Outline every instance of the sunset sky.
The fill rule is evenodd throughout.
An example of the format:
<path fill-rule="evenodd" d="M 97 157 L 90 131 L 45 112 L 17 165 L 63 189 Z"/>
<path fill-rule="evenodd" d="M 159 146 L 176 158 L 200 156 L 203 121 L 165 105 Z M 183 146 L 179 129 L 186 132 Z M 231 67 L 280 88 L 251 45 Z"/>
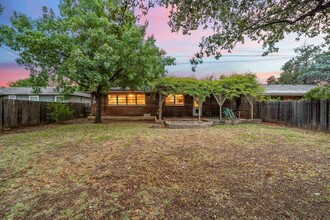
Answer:
<path fill-rule="evenodd" d="M 243 45 L 237 46 L 231 54 L 226 54 L 219 60 L 212 58 L 208 58 L 204 60 L 204 64 L 199 65 L 196 72 L 192 72 L 189 60 L 198 50 L 198 45 L 202 36 L 206 36 L 211 33 L 210 30 L 200 30 L 193 32 L 190 36 L 185 36 L 180 33 L 172 33 L 167 23 L 169 19 L 167 9 L 158 7 L 151 10 L 146 19 L 149 21 L 147 35 L 153 34 L 156 40 L 156 44 L 170 55 L 176 58 L 177 65 L 173 66 L 167 68 L 170 75 L 181 76 L 194 76 L 198 78 L 206 77 L 211 75 L 218 76 L 222 74 L 239 73 L 243 73 L 249 71 L 256 73 L 261 83 L 265 83 L 266 79 L 272 75 L 278 76 L 282 65 L 294 56 L 293 48 L 300 46 L 306 41 L 307 44 L 320 44 L 323 38 L 319 37 L 311 39 L 303 39 L 297 43 L 295 40 L 295 35 L 288 35 L 285 40 L 281 41 L 278 45 L 280 49 L 279 53 L 264 57 L 261 56 L 263 47 L 255 42 L 248 41 Z M 59 1 L 55 0 L 1 0 L 1 4 L 5 7 L 3 14 L 0 17 L 0 23 L 8 25 L 11 24 L 9 20 L 13 13 L 13 11 L 17 11 L 26 14 L 31 17 L 36 18 L 40 16 L 42 12 L 42 6 L 46 6 L 54 9 L 58 15 L 58 5 Z M 29 73 L 23 67 L 16 64 L 15 59 L 18 56 L 11 52 L 4 45 L 0 49 L 0 86 L 6 86 L 9 82 L 28 77 Z"/>

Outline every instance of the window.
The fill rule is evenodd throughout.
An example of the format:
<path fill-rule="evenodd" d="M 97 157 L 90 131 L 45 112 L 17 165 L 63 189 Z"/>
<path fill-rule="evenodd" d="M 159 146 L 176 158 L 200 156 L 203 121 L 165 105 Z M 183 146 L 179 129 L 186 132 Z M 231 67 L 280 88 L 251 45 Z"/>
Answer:
<path fill-rule="evenodd" d="M 136 105 L 136 95 L 134 94 L 128 94 L 127 97 L 127 104 L 130 105 Z"/>
<path fill-rule="evenodd" d="M 184 106 L 184 95 L 180 94 L 176 94 L 178 95 L 168 95 L 166 98 L 165 105 L 170 106 Z"/>
<path fill-rule="evenodd" d="M 196 99 L 194 97 L 194 101 L 193 106 L 194 108 L 198 108 L 198 103 Z"/>
<path fill-rule="evenodd" d="M 55 102 L 65 102 L 65 100 L 63 96 L 55 96 Z"/>
<path fill-rule="evenodd" d="M 16 95 L 10 95 L 9 94 L 8 99 L 15 100 L 16 100 Z"/>
<path fill-rule="evenodd" d="M 146 101 L 146 97 L 145 94 L 109 94 L 108 97 L 108 105 L 145 105 Z"/>
<path fill-rule="evenodd" d="M 117 95 L 111 95 L 113 94 L 109 95 L 108 96 L 108 104 L 111 105 L 117 105 Z"/>
<path fill-rule="evenodd" d="M 29 100 L 32 101 L 39 101 L 39 96 L 29 96 Z"/>
<path fill-rule="evenodd" d="M 146 99 L 145 94 L 138 94 L 136 95 L 137 99 L 136 98 L 137 102 L 137 105 L 145 105 L 146 103 Z"/>

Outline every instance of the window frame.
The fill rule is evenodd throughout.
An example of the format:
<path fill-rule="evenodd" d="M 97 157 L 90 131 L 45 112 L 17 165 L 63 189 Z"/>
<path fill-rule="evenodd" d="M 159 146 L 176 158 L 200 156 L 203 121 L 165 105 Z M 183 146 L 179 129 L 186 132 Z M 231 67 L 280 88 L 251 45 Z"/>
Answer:
<path fill-rule="evenodd" d="M 146 106 L 146 94 L 144 93 L 108 93 L 107 100 L 107 105 L 110 106 L 142 106 Z M 118 100 L 118 95 L 125 95 L 126 104 L 119 104 Z M 143 95 L 144 97 L 144 104 L 137 104 L 138 100 L 137 96 L 139 95 Z M 109 97 L 112 97 L 110 96 L 115 96 L 116 98 L 116 104 L 110 104 L 109 101 Z M 128 104 L 129 96 L 129 95 L 133 95 L 136 97 L 134 98 L 135 104 L 129 103 Z M 142 98 L 138 99 L 141 100 L 141 99 Z"/>
<path fill-rule="evenodd" d="M 64 103 L 68 101 L 66 100 L 65 100 L 63 96 L 55 96 L 55 102 L 58 102 L 58 98 L 62 98 L 62 101 L 58 103 Z"/>
<path fill-rule="evenodd" d="M 8 95 L 8 99 L 11 100 L 16 100 L 17 99 L 16 95 Z"/>
<path fill-rule="evenodd" d="M 177 107 L 181 107 L 185 106 L 185 95 L 183 94 L 171 94 L 167 96 L 165 100 L 165 106 Z M 182 95 L 183 99 L 183 104 L 177 104 L 177 100 L 176 102 L 177 98 L 175 97 L 179 95 Z M 169 96 L 173 96 L 174 100 L 174 104 L 167 104 L 166 101 Z"/>
<path fill-rule="evenodd" d="M 29 101 L 38 101 L 39 102 L 40 101 L 40 97 L 39 96 L 29 96 Z M 31 100 L 31 98 L 34 98 L 37 97 L 38 100 Z"/>

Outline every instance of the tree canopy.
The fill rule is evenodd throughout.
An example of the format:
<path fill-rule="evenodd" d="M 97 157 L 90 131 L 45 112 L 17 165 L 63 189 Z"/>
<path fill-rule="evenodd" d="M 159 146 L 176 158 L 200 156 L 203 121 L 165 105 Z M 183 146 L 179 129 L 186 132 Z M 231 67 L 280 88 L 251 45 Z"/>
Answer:
<path fill-rule="evenodd" d="M 9 87 L 33 87 L 37 86 L 40 87 L 44 87 L 48 85 L 48 83 L 43 80 L 42 80 L 38 82 L 33 78 L 30 77 L 30 78 L 15 80 L 17 81 L 11 82 L 9 83 Z"/>
<path fill-rule="evenodd" d="M 221 94 L 223 94 L 227 99 L 231 100 L 235 98 L 241 97 L 242 95 L 247 96 L 256 97 L 257 95 L 261 95 L 263 92 L 264 88 L 258 84 L 256 75 L 251 73 L 248 73 L 243 75 L 237 74 L 230 75 L 228 76 L 224 76 L 220 77 L 218 81 L 216 81 L 215 87 L 218 87 Z"/>
<path fill-rule="evenodd" d="M 101 95 L 107 93 L 111 86 L 128 87 L 134 89 L 149 83 L 165 73 L 165 66 L 173 63 L 175 59 L 165 56 L 166 52 L 156 47 L 154 37 L 145 37 L 147 25 L 137 25 L 137 18 L 134 14 L 134 10 L 137 5 L 135 1 L 89 0 L 61 0 L 59 7 L 61 17 L 56 16 L 52 9 L 44 7 L 42 16 L 34 20 L 26 15 L 15 12 L 11 20 L 12 26 L 0 25 L 0 38 L 3 44 L 20 54 L 17 62 L 25 66 L 35 78 L 46 79 L 51 78 L 59 83 L 60 87 L 68 88 L 73 85 L 77 85 L 83 90 L 90 91 L 96 99 L 96 115 L 95 122 L 101 122 L 101 104 L 100 99 Z"/>
<path fill-rule="evenodd" d="M 271 84 L 307 84 L 326 83 L 330 83 L 330 63 L 329 59 L 330 57 L 330 53 L 322 50 L 319 46 L 309 45 L 305 44 L 295 49 L 294 50 L 297 55 L 284 64 L 281 69 L 282 71 L 279 78 L 276 80 L 269 78 Z"/>
<path fill-rule="evenodd" d="M 309 100 L 323 100 L 330 99 L 330 86 L 320 86 L 311 90 L 304 95 L 304 99 Z"/>
<path fill-rule="evenodd" d="M 277 52 L 276 43 L 285 38 L 286 34 L 293 33 L 298 33 L 297 41 L 301 36 L 314 37 L 323 33 L 326 42 L 330 42 L 330 21 L 329 17 L 330 7 L 330 0 L 311 0 L 305 1 L 295 0 L 291 1 L 283 0 L 251 0 L 247 1 L 235 0 L 231 0 L 219 1 L 215 0 L 195 1 L 167 0 L 159 0 L 160 5 L 171 8 L 170 20 L 169 24 L 173 31 L 177 31 L 182 30 L 184 34 L 188 34 L 192 31 L 201 27 L 213 29 L 214 33 L 209 36 L 205 36 L 200 43 L 200 51 L 196 54 L 196 58 L 192 60 L 193 64 L 201 63 L 204 56 L 209 56 L 214 55 L 219 59 L 223 50 L 230 51 L 239 43 L 243 43 L 248 39 L 263 44 L 261 45 L 268 50 L 263 54 L 265 55 L 271 52 Z"/>
<path fill-rule="evenodd" d="M 257 80 L 256 75 L 251 73 L 247 73 L 242 75 L 236 74 L 221 77 L 217 80 L 200 80 L 193 78 L 164 77 L 157 80 L 153 83 L 153 92 L 165 97 L 171 94 L 184 94 L 194 96 L 197 100 L 199 108 L 201 108 L 203 102 L 207 99 L 206 98 L 211 96 L 211 94 L 223 96 L 227 99 L 232 100 L 236 98 L 241 98 L 242 96 L 249 97 L 254 97 L 263 93 L 263 87 L 258 84 Z M 162 107 L 162 103 L 166 100 L 160 98 L 160 108 Z M 217 100 L 220 106 L 222 105 L 221 101 Z M 201 113 L 201 109 L 200 109 L 199 113 Z"/>

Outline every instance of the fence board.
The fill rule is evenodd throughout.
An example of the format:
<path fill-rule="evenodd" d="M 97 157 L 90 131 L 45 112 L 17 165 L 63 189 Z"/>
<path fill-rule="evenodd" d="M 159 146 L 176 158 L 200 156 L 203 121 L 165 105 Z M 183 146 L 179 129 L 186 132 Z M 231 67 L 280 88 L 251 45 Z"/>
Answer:
<path fill-rule="evenodd" d="M 47 107 L 48 103 L 46 102 L 38 102 L 32 101 L 18 100 L 0 99 L 0 130 L 3 129 L 16 127 L 23 126 L 29 126 L 47 123 L 51 123 L 47 118 L 48 111 Z M 73 119 L 78 118 L 83 116 L 85 112 L 85 105 L 82 103 L 68 103 L 70 107 L 74 110 Z"/>
<path fill-rule="evenodd" d="M 312 101 L 302 101 L 270 101 L 256 102 L 255 105 L 256 118 L 261 119 L 266 122 L 280 123 L 296 127 L 307 129 L 311 129 L 325 131 L 330 131 L 330 100 Z"/>

